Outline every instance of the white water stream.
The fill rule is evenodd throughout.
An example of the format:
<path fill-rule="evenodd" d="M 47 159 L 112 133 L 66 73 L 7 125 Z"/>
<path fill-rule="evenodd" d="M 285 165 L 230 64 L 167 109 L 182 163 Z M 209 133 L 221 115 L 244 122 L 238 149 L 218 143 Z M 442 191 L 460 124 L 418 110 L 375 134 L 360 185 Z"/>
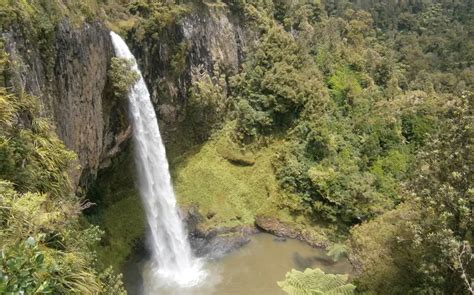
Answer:
<path fill-rule="evenodd" d="M 110 34 L 117 57 L 125 58 L 133 61 L 133 68 L 139 75 L 139 79 L 129 91 L 129 106 L 133 127 L 133 132 L 135 147 L 135 161 L 137 168 L 139 189 L 144 207 L 149 228 L 148 235 L 151 253 L 151 260 L 148 266 L 153 274 L 150 282 L 144 282 L 151 285 L 161 284 L 166 285 L 175 285 L 179 287 L 189 287 L 197 285 L 206 275 L 202 268 L 202 262 L 193 256 L 184 226 L 178 214 L 175 196 L 172 185 L 164 146 L 161 137 L 155 111 L 151 102 L 149 93 L 143 78 L 139 70 L 135 59 L 128 47 L 121 37 L 112 31 Z"/>

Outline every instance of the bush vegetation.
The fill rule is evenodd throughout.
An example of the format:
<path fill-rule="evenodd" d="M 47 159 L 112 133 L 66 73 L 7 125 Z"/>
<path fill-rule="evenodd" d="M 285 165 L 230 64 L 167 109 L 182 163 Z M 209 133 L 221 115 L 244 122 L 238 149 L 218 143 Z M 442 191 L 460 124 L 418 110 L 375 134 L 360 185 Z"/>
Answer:
<path fill-rule="evenodd" d="M 110 88 L 115 98 L 120 99 L 126 99 L 131 86 L 135 84 L 139 78 L 139 74 L 132 68 L 134 63 L 132 60 L 128 60 L 124 58 L 112 57 L 110 67 L 108 71 L 108 77 L 110 84 Z"/>
<path fill-rule="evenodd" d="M 466 93 L 458 100 L 448 100 L 445 125 L 433 137 L 419 153 L 416 166 L 417 174 L 409 181 L 405 192 L 407 196 L 405 202 L 395 209 L 353 229 L 350 242 L 354 258 L 363 272 L 358 279 L 360 288 L 380 292 L 389 289 L 401 294 L 410 292 L 421 293 L 425 292 L 434 294 L 438 293 L 463 294 L 467 290 L 472 291 L 472 276 L 474 268 L 472 261 L 472 231 L 474 219 L 472 212 L 473 198 L 471 185 L 473 177 L 472 167 L 473 109 L 472 93 Z"/>
<path fill-rule="evenodd" d="M 191 133 L 200 133 L 203 144 L 172 158 L 173 174 L 180 202 L 185 205 L 197 205 L 205 219 L 203 227 L 252 225 L 257 215 L 272 216 L 310 233 L 318 240 L 339 242 L 330 248 L 335 257 L 347 252 L 359 273 L 353 282 L 361 292 L 404 294 L 472 294 L 473 195 L 472 182 L 472 123 L 474 39 L 474 7 L 470 1 L 417 1 L 221 0 L 208 4 L 223 10 L 228 9 L 258 41 L 248 43 L 240 72 L 232 77 L 198 68 L 192 76 L 187 109 Z M 115 178 L 123 163 L 100 176 L 108 185 L 97 185 L 94 192 L 101 210 L 93 209 L 87 220 L 104 227 L 106 239 L 96 246 L 102 231 L 81 219 L 81 210 L 88 206 L 76 197 L 69 184 L 68 171 L 74 168 L 74 154 L 65 149 L 48 120 L 40 116 L 41 106 L 35 98 L 23 93 L 13 94 L 0 87 L 0 222 L 1 269 L 0 292 L 78 293 L 121 293 L 120 279 L 102 265 L 111 263 L 117 269 L 143 234 L 143 222 L 132 216 L 143 215 L 128 173 L 121 174 L 125 179 Z M 49 79 L 53 65 L 55 28 L 66 17 L 75 25 L 98 18 L 154 51 L 162 36 L 172 40 L 176 23 L 199 7 L 200 1 L 111 0 L 107 1 L 24 1 L 0 0 L 1 31 L 19 24 L 30 43 L 38 45 Z M 340 277 L 309 270 L 305 273 L 291 272 L 282 286 L 291 292 L 310 294 L 323 282 L 340 281 Z M 109 73 L 111 91 L 122 98 L 136 77 L 127 75 L 130 65 L 124 60 L 114 59 Z M 169 78 L 178 79 L 186 69 L 187 42 L 173 42 Z M 0 70 L 4 70 L 6 58 L 2 50 Z M 351 293 L 354 288 L 344 277 L 343 283 Z M 94 252 L 97 248 L 102 262 L 96 263 Z M 119 222 L 125 214 L 129 223 Z"/>
<path fill-rule="evenodd" d="M 67 149 L 55 133 L 52 123 L 42 115 L 44 111 L 39 100 L 35 97 L 19 91 L 14 93 L 3 85 L 0 89 L 0 283 L 0 294 L 69 294 L 73 293 L 88 294 L 125 294 L 120 276 L 113 273 L 111 269 L 97 261 L 96 249 L 103 233 L 99 228 L 86 222 L 82 216 L 82 211 L 94 205 L 76 196 L 71 185 L 69 176 L 77 167 L 76 155 Z M 2 77 L 7 78 L 12 66 L 2 44 L 0 54 L 0 68 Z M 24 0 L 7 7 L 15 11 L 16 5 L 29 5 Z M 25 13 L 36 13 L 26 9 Z M 41 42 L 49 42 L 43 38 Z"/>
<path fill-rule="evenodd" d="M 40 104 L 36 98 L 23 94 L 8 94 L 1 88 L 0 102 L 0 225 L 0 294 L 31 293 L 111 293 L 118 294 L 123 293 L 120 278 L 111 274 L 109 270 L 98 267 L 94 250 L 102 232 L 98 227 L 89 225 L 81 219 L 81 210 L 93 205 L 76 197 L 71 187 L 68 174 L 74 167 L 75 154 L 68 151 L 57 137 L 49 121 L 40 116 Z"/>
<path fill-rule="evenodd" d="M 239 186 L 245 186 L 265 172 L 267 183 L 271 178 L 273 198 L 268 199 L 257 212 L 286 218 L 306 228 L 325 227 L 333 232 L 325 237 L 347 237 L 351 242 L 338 248 L 348 252 L 361 273 L 356 282 L 361 291 L 383 293 L 389 289 L 395 294 L 433 294 L 438 293 L 461 294 L 472 292 L 472 231 L 467 226 L 472 220 L 473 197 L 470 192 L 472 179 L 471 155 L 472 103 L 473 77 L 471 69 L 472 61 L 473 7 L 466 1 L 428 1 L 417 3 L 358 1 L 304 1 L 224 1 L 232 12 L 238 14 L 257 35 L 259 41 L 249 45 L 241 72 L 229 78 L 230 84 L 226 100 L 232 102 L 226 113 L 226 132 L 214 131 L 210 141 L 185 156 L 176 172 L 178 190 L 185 200 L 197 183 L 212 182 L 213 188 L 194 200 L 199 204 L 202 200 L 215 200 L 218 190 L 227 191 L 223 199 L 232 204 Z M 269 161 L 271 169 L 252 171 L 252 166 L 240 166 L 239 161 L 228 160 L 242 158 L 242 151 L 252 151 L 257 166 L 261 151 L 270 151 Z M 252 175 L 242 179 L 233 176 L 224 181 L 222 176 L 233 170 Z M 201 173 L 187 173 L 198 161 Z M 209 148 L 220 142 L 225 142 L 224 147 Z M 254 199 L 254 193 L 238 200 Z M 220 171 L 213 176 L 209 171 Z M 212 150 L 213 158 L 207 157 Z"/>

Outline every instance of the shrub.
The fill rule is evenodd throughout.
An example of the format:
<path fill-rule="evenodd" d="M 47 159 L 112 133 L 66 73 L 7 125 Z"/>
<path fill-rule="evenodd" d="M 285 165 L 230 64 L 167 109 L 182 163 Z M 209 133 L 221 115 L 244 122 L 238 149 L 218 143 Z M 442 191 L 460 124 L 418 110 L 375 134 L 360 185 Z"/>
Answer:
<path fill-rule="evenodd" d="M 130 89 L 139 78 L 139 74 L 137 72 L 134 68 L 134 60 L 128 60 L 123 58 L 113 57 L 111 61 L 110 67 L 108 71 L 108 77 L 110 85 L 110 88 L 114 96 L 118 99 L 122 99 L 126 97 Z"/>

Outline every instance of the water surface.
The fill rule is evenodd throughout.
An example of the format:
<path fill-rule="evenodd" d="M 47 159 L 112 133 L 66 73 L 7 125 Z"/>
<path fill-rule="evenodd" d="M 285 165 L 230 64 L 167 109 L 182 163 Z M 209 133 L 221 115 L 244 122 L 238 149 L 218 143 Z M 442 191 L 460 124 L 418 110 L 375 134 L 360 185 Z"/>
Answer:
<path fill-rule="evenodd" d="M 346 258 L 335 263 L 326 255 L 324 249 L 315 249 L 300 241 L 289 239 L 285 241 L 278 241 L 274 236 L 264 233 L 255 235 L 250 243 L 226 256 L 218 260 L 208 261 L 206 265 L 208 276 L 203 284 L 197 287 L 185 289 L 167 288 L 163 286 L 154 286 L 150 288 L 145 287 L 145 294 L 176 295 L 269 295 L 284 294 L 277 285 L 276 282 L 284 279 L 286 273 L 292 269 L 304 270 L 306 268 L 319 268 L 328 273 L 352 273 L 352 267 Z M 146 265 L 143 272 L 147 276 Z M 139 292 L 134 293 L 130 288 L 131 294 L 138 294 Z"/>

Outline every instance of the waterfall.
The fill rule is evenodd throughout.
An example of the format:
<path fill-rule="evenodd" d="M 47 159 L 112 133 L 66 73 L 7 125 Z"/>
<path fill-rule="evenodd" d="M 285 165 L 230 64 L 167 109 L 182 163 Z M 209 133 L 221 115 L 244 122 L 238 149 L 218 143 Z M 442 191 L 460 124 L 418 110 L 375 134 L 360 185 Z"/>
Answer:
<path fill-rule="evenodd" d="M 128 47 L 121 37 L 112 31 L 111 36 L 116 56 L 133 61 L 133 68 L 139 75 L 139 79 L 129 91 L 129 106 L 133 127 L 133 133 L 135 148 L 135 160 L 137 168 L 139 189 L 146 215 L 149 231 L 148 235 L 151 253 L 151 269 L 159 281 L 186 287 L 196 285 L 205 275 L 201 268 L 201 262 L 193 256 L 184 226 L 178 214 L 175 196 L 172 185 L 165 149 L 161 137 L 155 111 L 151 102 L 149 93 L 143 78 L 139 70 L 135 59 Z"/>

